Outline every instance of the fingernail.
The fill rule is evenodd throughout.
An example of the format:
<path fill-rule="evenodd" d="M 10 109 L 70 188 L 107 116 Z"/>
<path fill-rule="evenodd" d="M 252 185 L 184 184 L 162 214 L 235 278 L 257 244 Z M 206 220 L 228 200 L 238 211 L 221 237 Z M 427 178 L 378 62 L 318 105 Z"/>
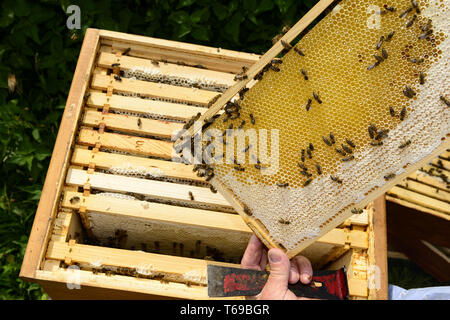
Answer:
<path fill-rule="evenodd" d="M 303 274 L 302 277 L 303 281 L 301 282 L 305 282 L 308 283 L 312 280 L 312 276 L 307 274 Z"/>
<path fill-rule="evenodd" d="M 281 256 L 278 252 L 274 251 L 276 252 L 271 251 L 270 253 L 269 251 L 269 258 L 270 262 L 276 263 L 280 261 L 281 261 L 282 257 Z"/>

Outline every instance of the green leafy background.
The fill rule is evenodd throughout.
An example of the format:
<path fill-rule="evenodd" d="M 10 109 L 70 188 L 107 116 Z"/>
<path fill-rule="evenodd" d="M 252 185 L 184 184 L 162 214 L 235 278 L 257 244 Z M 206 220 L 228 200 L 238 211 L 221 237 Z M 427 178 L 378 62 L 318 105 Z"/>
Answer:
<path fill-rule="evenodd" d="M 92 27 L 181 41 L 256 53 L 264 53 L 271 45 L 271 39 L 286 25 L 292 25 L 315 4 L 316 0 L 234 0 L 230 1 L 218 0 L 88 1 L 57 1 L 3 0 L 1 4 L 0 29 L 1 40 L 0 49 L 0 147 L 1 166 L 0 199 L 0 299 L 47 299 L 38 284 L 24 283 L 18 276 L 26 245 L 53 148 L 62 114 L 86 28 Z M 66 26 L 66 8 L 74 3 L 81 8 L 81 30 L 71 31 Z M 8 88 L 8 75 L 14 75 L 17 83 L 12 93 Z"/>

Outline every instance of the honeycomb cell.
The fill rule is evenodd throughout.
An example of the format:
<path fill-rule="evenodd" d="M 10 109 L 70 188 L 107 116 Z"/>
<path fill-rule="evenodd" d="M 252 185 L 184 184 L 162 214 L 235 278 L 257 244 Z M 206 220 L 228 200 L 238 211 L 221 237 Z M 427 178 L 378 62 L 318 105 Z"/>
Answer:
<path fill-rule="evenodd" d="M 449 69 L 448 6 L 439 7 L 440 1 L 418 1 L 421 13 L 411 12 L 401 19 L 398 14 L 411 5 L 410 1 L 390 1 L 388 5 L 395 7 L 396 11 L 381 15 L 377 13 L 385 4 L 385 0 L 343 0 L 295 45 L 305 53 L 303 57 L 291 49 L 282 59 L 279 72 L 269 69 L 238 103 L 242 108 L 238 119 L 223 122 L 224 113 L 211 127 L 223 131 L 231 123 L 237 128 L 242 120 L 247 121 L 244 129 L 255 128 L 259 142 L 264 136 L 263 130 L 267 130 L 268 141 L 263 142 L 269 155 L 276 139 L 270 134 L 278 128 L 279 149 L 278 170 L 270 174 L 264 174 L 270 169 L 257 169 L 247 161 L 241 165 L 246 171 L 236 171 L 233 164 L 214 164 L 215 176 L 242 202 L 246 204 L 267 229 L 274 240 L 290 250 L 336 226 L 348 215 L 349 210 L 386 183 L 384 176 L 392 173 L 401 174 L 406 163 L 415 163 L 437 148 L 450 127 L 450 111 L 439 100 L 439 95 L 449 95 Z M 372 123 L 379 131 L 388 130 L 387 136 L 376 139 L 370 139 L 368 128 Z M 420 39 L 430 18 L 432 33 Z M 407 139 L 413 141 L 406 151 L 397 147 Z M 400 122 L 399 113 L 404 106 L 407 110 L 406 118 Z M 330 146 L 325 143 L 323 137 L 331 141 L 330 132 L 336 142 Z M 290 224 L 279 225 L 279 218 L 289 218 Z M 426 74 L 424 85 L 419 83 L 419 72 Z M 306 151 L 311 142 L 314 147 L 311 159 Z M 406 26 L 414 14 L 418 16 L 410 28 Z M 251 146 L 258 150 L 258 159 L 262 159 L 260 144 Z M 342 156 L 335 149 L 351 149 Z M 389 115 L 389 105 L 395 109 L 396 116 Z M 424 62 L 412 63 L 410 58 L 424 59 Z M 250 113 L 257 119 L 255 125 L 251 124 Z M 320 164 L 322 174 L 318 174 L 315 164 Z M 331 175 L 340 179 L 342 183 L 331 180 Z M 308 168 L 306 175 L 298 163 Z M 350 147 L 345 139 L 351 140 L 355 147 Z M 301 69 L 306 70 L 308 81 L 302 73 Z M 388 35 L 394 31 L 393 37 L 388 40 Z M 305 108 L 311 98 L 310 109 Z M 415 92 L 409 94 L 406 86 Z M 285 182 L 288 186 L 280 187 Z M 268 164 L 261 160 L 263 166 Z"/>

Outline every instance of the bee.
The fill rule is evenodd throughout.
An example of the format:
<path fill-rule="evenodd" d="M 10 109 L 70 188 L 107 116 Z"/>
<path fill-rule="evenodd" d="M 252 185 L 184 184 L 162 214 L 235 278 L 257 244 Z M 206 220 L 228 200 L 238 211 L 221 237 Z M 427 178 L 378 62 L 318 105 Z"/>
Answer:
<path fill-rule="evenodd" d="M 120 65 L 120 63 L 115 63 L 111 64 L 111 67 L 119 67 Z"/>
<path fill-rule="evenodd" d="M 420 72 L 419 75 L 419 82 L 422 86 L 425 82 L 425 74 L 422 72 Z"/>
<path fill-rule="evenodd" d="M 316 169 L 318 174 L 321 175 L 322 174 L 322 170 L 320 165 L 318 164 L 320 163 L 316 163 Z"/>
<path fill-rule="evenodd" d="M 378 61 L 376 62 L 382 62 L 383 60 L 384 59 L 380 56 L 376 54 L 374 54 L 374 58 Z"/>
<path fill-rule="evenodd" d="M 431 25 L 431 19 L 428 19 L 427 23 L 420 29 L 423 31 L 428 31 L 430 29 Z"/>
<path fill-rule="evenodd" d="M 151 60 L 151 63 L 156 66 L 159 66 L 159 62 L 156 60 Z"/>
<path fill-rule="evenodd" d="M 131 50 L 130 46 L 129 48 L 127 48 L 124 52 L 123 50 L 122 55 L 128 55 Z"/>
<path fill-rule="evenodd" d="M 350 148 L 343 144 L 341 144 L 343 150 L 347 153 L 351 154 L 353 152 Z"/>
<path fill-rule="evenodd" d="M 280 219 L 277 221 L 281 224 L 285 225 L 289 225 L 290 223 L 291 222 L 284 219 Z"/>
<path fill-rule="evenodd" d="M 386 40 L 386 41 L 390 41 L 393 37 L 395 33 L 395 31 L 392 31 L 387 35 Z"/>
<path fill-rule="evenodd" d="M 234 81 L 239 81 L 248 79 L 248 76 L 245 74 L 238 74 L 234 77 Z"/>
<path fill-rule="evenodd" d="M 380 140 L 387 137 L 388 135 L 389 130 L 388 129 L 385 129 L 377 131 L 375 136 L 375 140 Z"/>
<path fill-rule="evenodd" d="M 210 174 L 206 176 L 205 181 L 209 182 L 214 176 L 214 174 L 212 171 Z"/>
<path fill-rule="evenodd" d="M 304 162 L 305 162 L 305 151 L 303 148 L 301 151 L 301 161 Z"/>
<path fill-rule="evenodd" d="M 271 64 L 281 64 L 284 62 L 280 59 L 273 59 L 271 62 Z"/>
<path fill-rule="evenodd" d="M 373 139 L 377 131 L 377 129 L 375 125 L 371 123 L 368 128 L 369 135 L 371 139 Z"/>
<path fill-rule="evenodd" d="M 232 120 L 234 120 L 240 117 L 240 113 L 238 112 L 236 113 L 229 118 Z"/>
<path fill-rule="evenodd" d="M 304 188 L 305 187 L 308 186 L 312 181 L 314 179 L 309 179 L 307 180 L 303 183 Z"/>
<path fill-rule="evenodd" d="M 252 216 L 252 212 L 250 210 L 247 206 L 244 206 L 244 211 L 247 215 Z"/>
<path fill-rule="evenodd" d="M 253 160 L 258 164 L 260 164 L 261 163 L 259 159 L 253 154 L 251 155 Z"/>
<path fill-rule="evenodd" d="M 379 146 L 383 145 L 383 142 L 381 141 L 378 141 L 374 142 L 369 143 L 373 146 Z"/>
<path fill-rule="evenodd" d="M 342 184 L 343 181 L 337 177 L 330 175 L 331 180 L 340 184 Z"/>
<path fill-rule="evenodd" d="M 309 159 L 313 158 L 312 157 L 312 154 L 311 149 L 307 148 L 306 151 L 307 154 Z"/>
<path fill-rule="evenodd" d="M 403 121 L 406 115 L 406 107 L 403 107 L 400 113 L 400 121 Z"/>
<path fill-rule="evenodd" d="M 404 95 L 409 98 L 413 98 L 416 94 L 416 92 L 408 86 L 405 86 L 405 90 L 403 90 Z"/>
<path fill-rule="evenodd" d="M 407 28 L 411 27 L 417 18 L 417 15 L 414 15 L 411 20 L 407 22 L 406 27 Z"/>
<path fill-rule="evenodd" d="M 418 64 L 424 62 L 424 59 L 422 58 L 418 59 L 414 58 L 411 58 L 410 61 L 412 63 L 416 63 Z"/>
<path fill-rule="evenodd" d="M 390 115 L 393 117 L 395 117 L 396 114 L 394 109 L 391 105 L 389 108 Z"/>
<path fill-rule="evenodd" d="M 418 8 L 418 4 L 416 0 L 411 0 L 411 3 L 414 9 L 417 9 Z"/>
<path fill-rule="evenodd" d="M 280 68 L 277 67 L 271 64 L 269 66 L 270 69 L 276 72 L 280 72 L 281 71 Z"/>
<path fill-rule="evenodd" d="M 246 153 L 251 147 L 250 143 L 244 150 L 243 148 L 243 153 Z"/>
<path fill-rule="evenodd" d="M 255 119 L 253 115 L 254 114 L 249 114 L 250 119 L 252 124 L 255 125 Z"/>
<path fill-rule="evenodd" d="M 322 103 L 322 100 L 319 98 L 318 93 L 317 95 L 314 91 L 313 93 L 313 96 L 316 101 L 320 104 Z"/>
<path fill-rule="evenodd" d="M 385 175 L 384 178 L 386 180 L 390 180 L 396 176 L 395 174 L 391 173 L 392 174 Z"/>
<path fill-rule="evenodd" d="M 382 55 L 383 59 L 387 59 L 388 57 L 387 51 L 383 48 L 382 49 Z"/>
<path fill-rule="evenodd" d="M 411 140 L 408 140 L 406 141 L 399 146 L 399 149 L 403 149 L 411 144 Z"/>
<path fill-rule="evenodd" d="M 114 75 L 114 79 L 121 82 L 122 80 L 120 76 L 118 75 Z"/>
<path fill-rule="evenodd" d="M 433 33 L 433 31 L 434 30 L 430 29 L 420 35 L 418 37 L 419 40 L 423 40 L 425 38 L 429 35 Z"/>
<path fill-rule="evenodd" d="M 142 123 L 141 118 L 138 118 L 137 120 L 137 124 L 140 129 L 142 125 Z"/>
<path fill-rule="evenodd" d="M 309 143 L 309 149 L 312 151 L 314 151 L 314 147 L 312 143 Z"/>
<path fill-rule="evenodd" d="M 281 43 L 284 48 L 284 49 L 288 50 L 292 49 L 292 46 L 288 43 L 283 40 L 281 40 Z"/>
<path fill-rule="evenodd" d="M 363 209 L 360 209 L 354 208 L 350 211 L 354 214 L 359 214 L 363 213 Z"/>
<path fill-rule="evenodd" d="M 306 70 L 302 69 L 301 68 L 301 72 L 304 77 L 305 80 L 308 80 L 308 76 Z"/>
<path fill-rule="evenodd" d="M 81 197 L 75 196 L 70 199 L 70 203 L 73 205 L 79 203 L 81 199 L 79 198 Z"/>
<path fill-rule="evenodd" d="M 87 100 L 91 95 L 91 93 L 90 92 L 86 92 L 84 96 L 84 99 Z"/>
<path fill-rule="evenodd" d="M 237 171 L 241 171 L 241 172 L 245 171 L 245 168 L 238 166 L 234 166 L 234 169 Z"/>
<path fill-rule="evenodd" d="M 399 18 L 403 18 L 404 17 L 410 12 L 413 10 L 413 7 L 410 7 L 408 8 L 402 12 L 399 16 Z"/>
<path fill-rule="evenodd" d="M 375 67 L 379 65 L 379 62 L 377 61 L 373 64 L 368 66 L 367 69 L 367 70 L 371 70 L 375 68 Z"/>
<path fill-rule="evenodd" d="M 447 107 L 450 107 L 450 102 L 445 96 L 441 95 L 440 98 L 441 101 L 445 103 Z"/>
<path fill-rule="evenodd" d="M 239 127 L 238 126 L 238 130 L 242 130 L 242 129 L 246 122 L 247 121 L 243 120 L 242 121 Z"/>
<path fill-rule="evenodd" d="M 342 155 L 342 156 L 346 156 L 346 153 L 342 150 L 338 148 L 335 148 L 336 152 Z"/>
<path fill-rule="evenodd" d="M 226 113 L 224 114 L 223 123 L 224 123 L 228 121 L 229 119 L 228 113 L 227 115 Z"/>
<path fill-rule="evenodd" d="M 256 164 L 254 165 L 255 169 L 260 170 L 263 168 L 260 164 Z"/>
<path fill-rule="evenodd" d="M 347 162 L 355 159 L 356 158 L 352 155 L 344 158 L 342 158 L 343 163 L 344 162 Z"/>
<path fill-rule="evenodd" d="M 323 141 L 329 146 L 332 146 L 332 144 L 326 137 L 322 136 Z"/>
<path fill-rule="evenodd" d="M 294 51 L 300 55 L 301 56 L 305 56 L 305 55 L 302 50 L 296 47 L 294 47 Z"/>
<path fill-rule="evenodd" d="M 305 171 L 309 170 L 308 169 L 304 164 L 300 163 L 298 163 L 298 166 Z"/>
<path fill-rule="evenodd" d="M 239 96 L 242 101 L 244 98 L 245 93 L 250 89 L 246 87 L 245 87 L 243 88 L 239 91 Z"/>
<path fill-rule="evenodd" d="M 385 37 L 383 36 L 381 36 L 380 39 L 376 45 L 376 49 L 379 50 L 383 43 L 385 39 Z"/>
<path fill-rule="evenodd" d="M 308 171 L 301 171 L 300 173 L 305 176 L 309 178 L 310 176 L 311 178 L 312 174 L 307 172 Z"/>
<path fill-rule="evenodd" d="M 288 184 L 287 182 L 285 183 L 279 182 L 281 183 L 277 183 L 277 186 L 282 188 L 287 187 L 289 186 L 289 182 Z"/>
<path fill-rule="evenodd" d="M 387 6 L 386 4 L 385 8 L 386 10 L 392 12 L 396 11 L 397 10 L 393 7 Z"/>
<path fill-rule="evenodd" d="M 331 143 L 331 144 L 335 144 L 335 139 L 333 134 L 331 132 L 329 135 Z"/>
<path fill-rule="evenodd" d="M 309 111 L 311 106 L 312 101 L 313 100 L 309 98 L 307 103 L 306 106 L 306 111 Z"/>

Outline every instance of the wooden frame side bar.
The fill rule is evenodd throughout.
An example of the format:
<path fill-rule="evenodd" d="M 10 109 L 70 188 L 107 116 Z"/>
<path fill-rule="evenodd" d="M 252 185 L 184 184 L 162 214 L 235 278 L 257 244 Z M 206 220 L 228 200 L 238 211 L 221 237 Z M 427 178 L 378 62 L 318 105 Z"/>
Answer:
<path fill-rule="evenodd" d="M 68 167 L 71 147 L 74 141 L 78 120 L 80 118 L 85 93 L 89 83 L 91 71 L 93 68 L 99 44 L 99 29 L 87 29 L 67 101 L 54 148 L 42 193 L 27 246 L 20 273 L 20 277 L 27 280 L 35 278 L 36 272 L 40 267 L 45 250 L 44 249 L 48 241 L 51 227 L 56 211 L 58 198 L 63 186 L 65 173 Z"/>

